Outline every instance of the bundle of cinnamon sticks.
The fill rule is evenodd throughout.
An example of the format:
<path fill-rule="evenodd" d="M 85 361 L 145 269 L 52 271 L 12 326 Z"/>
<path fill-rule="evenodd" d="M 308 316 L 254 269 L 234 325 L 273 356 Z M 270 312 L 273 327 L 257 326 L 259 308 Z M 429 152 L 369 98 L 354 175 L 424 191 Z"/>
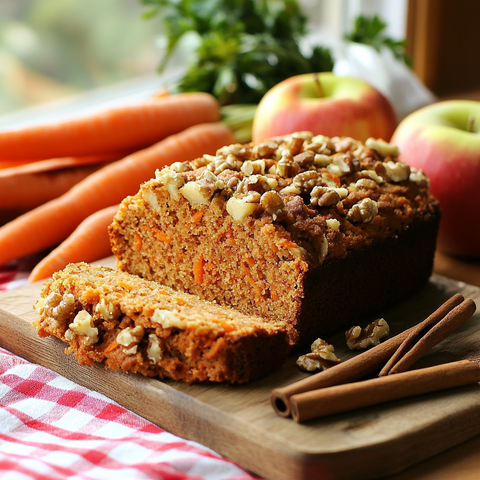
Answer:
<path fill-rule="evenodd" d="M 464 360 L 431 367 L 407 371 L 410 367 L 434 346 L 460 327 L 475 313 L 476 308 L 474 300 L 464 298 L 461 294 L 455 294 L 426 319 L 415 326 L 359 355 L 312 376 L 287 386 L 273 390 L 271 394 L 271 403 L 278 416 L 291 417 L 298 423 L 311 419 L 373 405 L 393 400 L 476 383 L 480 381 L 480 365 L 474 361 Z M 378 377 L 367 380 L 357 381 L 378 371 Z"/>

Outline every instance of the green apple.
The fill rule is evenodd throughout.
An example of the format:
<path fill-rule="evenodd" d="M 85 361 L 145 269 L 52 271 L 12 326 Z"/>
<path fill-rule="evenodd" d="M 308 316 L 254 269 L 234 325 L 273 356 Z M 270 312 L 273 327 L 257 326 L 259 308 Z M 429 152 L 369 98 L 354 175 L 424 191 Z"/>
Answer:
<path fill-rule="evenodd" d="M 392 138 L 392 143 L 399 147 L 401 160 L 412 166 L 423 170 L 430 180 L 430 190 L 440 202 L 442 213 L 438 243 L 438 248 L 452 254 L 465 257 L 480 257 L 480 102 L 464 100 L 450 100 L 436 103 L 420 109 L 406 117 L 399 125 Z"/>
<path fill-rule="evenodd" d="M 291 77 L 281 82 L 267 92 L 259 104 L 254 119 L 252 136 L 254 142 L 261 142 L 270 137 L 292 133 L 298 131 L 309 131 L 316 135 L 321 134 L 328 136 L 349 136 L 365 142 L 369 137 L 380 138 L 389 141 L 398 123 L 396 115 L 390 103 L 379 91 L 361 79 L 348 77 L 341 77 L 329 72 L 316 74 L 305 74 Z"/>

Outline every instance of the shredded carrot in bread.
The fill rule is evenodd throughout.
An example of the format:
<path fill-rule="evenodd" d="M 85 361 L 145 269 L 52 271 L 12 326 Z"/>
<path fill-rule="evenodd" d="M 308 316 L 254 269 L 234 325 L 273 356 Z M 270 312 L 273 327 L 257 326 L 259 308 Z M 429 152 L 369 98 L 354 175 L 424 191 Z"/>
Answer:
<path fill-rule="evenodd" d="M 108 353 L 116 349 L 119 345 L 119 343 L 115 340 L 113 340 L 104 351 L 104 353 Z"/>
<path fill-rule="evenodd" d="M 202 285 L 203 281 L 204 269 L 204 265 L 205 261 L 203 257 L 204 256 L 200 256 L 195 262 L 193 266 L 193 273 L 195 282 L 199 285 Z"/>
<path fill-rule="evenodd" d="M 205 212 L 204 210 L 199 210 L 193 215 L 193 219 L 195 223 L 200 223 L 202 219 Z"/>
<path fill-rule="evenodd" d="M 159 240 L 166 243 L 170 243 L 171 239 L 170 237 L 169 237 L 163 232 L 159 230 L 155 232 L 155 237 Z"/>
<path fill-rule="evenodd" d="M 133 286 L 126 283 L 122 281 L 119 281 L 118 284 L 121 287 L 125 289 L 130 291 L 134 288 Z"/>
<path fill-rule="evenodd" d="M 226 333 L 230 332 L 236 329 L 235 328 L 232 324 L 221 322 L 222 327 Z"/>
<path fill-rule="evenodd" d="M 286 249 L 294 248 L 298 248 L 298 245 L 295 243 L 289 240 L 285 239 L 281 239 L 278 243 L 277 245 L 283 248 L 288 248 Z"/>
<path fill-rule="evenodd" d="M 210 349 L 209 351 L 204 354 L 204 358 L 208 360 L 213 358 L 218 352 L 221 348 L 225 346 L 226 341 L 223 337 L 219 337 Z"/>
<path fill-rule="evenodd" d="M 142 239 L 138 233 L 136 232 L 134 232 L 134 239 L 133 248 L 136 250 L 140 250 L 142 247 Z"/>

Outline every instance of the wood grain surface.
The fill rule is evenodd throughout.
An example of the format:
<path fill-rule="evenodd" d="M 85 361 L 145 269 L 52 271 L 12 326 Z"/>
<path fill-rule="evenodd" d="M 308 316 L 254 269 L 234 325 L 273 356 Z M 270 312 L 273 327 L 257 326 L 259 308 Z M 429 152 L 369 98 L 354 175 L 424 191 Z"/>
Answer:
<path fill-rule="evenodd" d="M 26 359 L 47 367 L 82 385 L 105 394 L 122 405 L 174 434 L 200 442 L 255 473 L 272 480 L 317 479 L 335 480 L 381 478 L 392 475 L 480 434 L 480 384 L 389 403 L 298 425 L 290 419 L 284 419 L 275 415 L 269 403 L 269 395 L 272 389 L 300 379 L 307 375 L 296 369 L 295 360 L 301 352 L 292 355 L 280 370 L 264 379 L 240 386 L 208 385 L 189 386 L 171 381 L 164 381 L 107 370 L 101 366 L 87 367 L 79 365 L 73 356 L 63 354 L 66 344 L 55 338 L 40 339 L 31 324 L 36 317 L 32 306 L 39 294 L 42 284 L 35 284 L 0 294 L 0 345 Z M 405 302 L 379 312 L 364 324 L 382 315 L 388 321 L 394 334 L 422 320 L 453 294 L 459 292 L 480 304 L 480 288 L 434 274 L 427 286 Z M 415 368 L 467 358 L 480 361 L 480 314 L 478 311 L 463 327 L 432 350 Z M 353 354 L 346 349 L 344 333 L 329 338 L 341 359 L 347 359 Z M 106 259 L 103 264 L 112 265 L 112 259 Z"/>

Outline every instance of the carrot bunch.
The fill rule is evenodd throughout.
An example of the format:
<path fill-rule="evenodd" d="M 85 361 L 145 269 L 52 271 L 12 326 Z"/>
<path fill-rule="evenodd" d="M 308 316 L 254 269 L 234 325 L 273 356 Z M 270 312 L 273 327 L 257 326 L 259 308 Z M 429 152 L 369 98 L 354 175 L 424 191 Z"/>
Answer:
<path fill-rule="evenodd" d="M 93 261 L 109 254 L 105 249 L 108 239 L 105 224 L 111 223 L 114 213 L 113 205 L 120 203 L 125 197 L 136 193 L 141 183 L 153 177 L 156 169 L 177 161 L 186 161 L 215 151 L 222 146 L 234 142 L 231 131 L 219 122 L 219 106 L 211 95 L 203 93 L 189 93 L 178 95 L 157 97 L 141 104 L 112 109 L 79 119 L 12 130 L 0 130 L 0 205 L 35 207 L 0 228 L 0 265 L 14 259 L 60 244 L 32 273 L 30 280 L 45 278 L 71 261 Z M 97 158 L 105 165 L 76 182 L 72 180 L 56 190 L 51 186 L 36 188 L 39 173 L 63 165 L 85 168 L 94 166 Z M 45 191 L 53 192 L 54 198 L 35 206 L 35 197 L 45 197 Z M 1 169 L 2 161 L 8 163 L 9 167 Z M 16 160 L 24 165 L 11 166 Z M 15 197 L 17 191 L 21 192 L 16 202 Z"/>

